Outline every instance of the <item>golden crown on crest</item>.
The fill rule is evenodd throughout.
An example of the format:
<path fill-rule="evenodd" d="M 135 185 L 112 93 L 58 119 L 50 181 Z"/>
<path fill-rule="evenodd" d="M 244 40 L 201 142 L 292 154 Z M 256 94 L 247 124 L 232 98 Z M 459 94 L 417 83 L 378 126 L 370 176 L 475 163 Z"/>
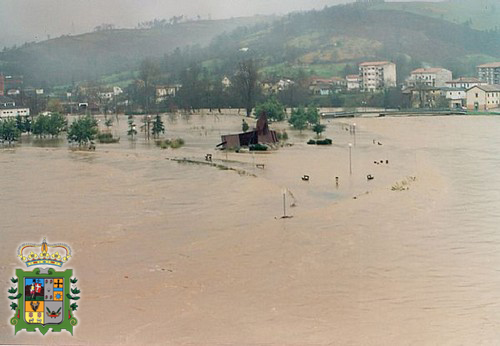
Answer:
<path fill-rule="evenodd" d="M 28 267 L 46 265 L 51 265 L 60 267 L 70 259 L 71 255 L 71 249 L 68 245 L 63 243 L 51 244 L 47 244 L 45 237 L 41 244 L 27 243 L 21 245 L 18 250 L 18 256 Z M 49 248 L 54 248 L 55 252 L 49 252 Z"/>

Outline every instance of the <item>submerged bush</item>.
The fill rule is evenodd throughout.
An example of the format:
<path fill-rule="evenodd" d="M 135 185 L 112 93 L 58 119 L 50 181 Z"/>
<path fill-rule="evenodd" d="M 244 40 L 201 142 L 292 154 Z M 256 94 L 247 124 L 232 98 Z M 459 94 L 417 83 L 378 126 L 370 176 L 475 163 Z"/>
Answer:
<path fill-rule="evenodd" d="M 155 141 L 156 145 L 160 147 L 162 149 L 166 149 L 169 147 L 173 149 L 176 149 L 182 147 L 185 143 L 185 141 L 181 138 L 177 138 L 172 140 L 168 139 L 160 140 Z"/>
<path fill-rule="evenodd" d="M 332 145 L 332 140 L 327 138 L 328 139 L 321 140 L 317 140 L 316 143 L 318 145 Z"/>
<path fill-rule="evenodd" d="M 287 139 L 289 138 L 287 133 L 284 129 L 282 132 L 277 132 L 277 136 L 278 140 L 283 141 L 289 140 Z"/>
<path fill-rule="evenodd" d="M 249 146 L 249 150 L 252 151 L 267 151 L 268 147 L 265 145 L 261 144 L 257 143 L 259 144 L 254 144 Z"/>
<path fill-rule="evenodd" d="M 310 139 L 307 143 L 307 144 L 312 145 L 332 145 L 333 141 L 332 140 L 327 138 L 328 139 L 320 140 L 316 140 Z"/>
<path fill-rule="evenodd" d="M 97 138 L 100 143 L 104 143 L 106 144 L 111 143 L 115 143 L 119 142 L 120 139 L 118 138 L 113 138 L 112 134 L 110 133 L 100 133 Z"/>

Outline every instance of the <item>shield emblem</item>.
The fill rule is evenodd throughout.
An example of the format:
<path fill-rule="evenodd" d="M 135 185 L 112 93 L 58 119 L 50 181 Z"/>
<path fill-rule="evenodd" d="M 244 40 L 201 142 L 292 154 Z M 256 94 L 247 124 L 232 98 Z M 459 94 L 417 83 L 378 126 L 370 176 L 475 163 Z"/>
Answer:
<path fill-rule="evenodd" d="M 64 305 L 64 294 L 63 290 L 64 284 L 64 278 L 56 278 L 48 277 L 40 279 L 33 277 L 25 277 L 24 280 L 24 305 L 25 309 L 24 314 L 24 319 L 27 324 L 40 324 L 43 326 L 53 324 L 59 324 L 63 321 Z"/>
<path fill-rule="evenodd" d="M 18 291 L 21 295 L 19 299 L 18 315 L 10 320 L 15 327 L 15 332 L 24 329 L 28 331 L 35 331 L 37 328 L 43 335 L 50 329 L 55 332 L 66 330 L 73 334 L 73 327 L 77 324 L 77 320 L 72 315 L 72 310 L 70 307 L 70 298 L 75 299 L 76 297 L 71 296 L 71 281 L 72 269 L 63 272 L 59 272 L 51 268 L 44 271 L 37 268 L 31 272 L 27 272 L 20 269 L 15 270 L 18 278 Z"/>
<path fill-rule="evenodd" d="M 45 237 L 41 244 L 26 243 L 21 245 L 18 250 L 18 256 L 27 267 L 38 267 L 30 271 L 16 270 L 16 278 L 12 277 L 11 282 L 18 287 L 12 287 L 8 290 L 11 301 L 10 309 L 15 311 L 15 315 L 10 319 L 10 323 L 15 327 L 15 334 L 21 330 L 32 332 L 38 329 L 44 336 L 50 328 L 54 332 L 65 330 L 73 334 L 73 328 L 78 322 L 73 313 L 77 310 L 80 291 L 76 286 L 77 278 L 72 278 L 73 270 L 58 271 L 53 268 L 45 268 L 49 266 L 61 268 L 71 257 L 71 250 L 69 246 L 63 243 L 47 244 Z M 49 248 L 56 249 L 55 253 L 50 252 Z M 33 251 L 38 248 L 42 252 Z M 70 304 L 71 299 L 75 302 Z"/>

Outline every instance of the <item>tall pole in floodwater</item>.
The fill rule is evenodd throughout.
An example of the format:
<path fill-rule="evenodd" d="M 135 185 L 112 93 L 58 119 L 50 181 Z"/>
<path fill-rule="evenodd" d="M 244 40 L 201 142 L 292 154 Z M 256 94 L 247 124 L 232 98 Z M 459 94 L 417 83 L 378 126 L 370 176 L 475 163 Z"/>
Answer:
<path fill-rule="evenodd" d="M 350 175 L 352 175 L 352 145 L 353 144 L 349 143 L 349 163 L 350 171 Z"/>
<path fill-rule="evenodd" d="M 283 196 L 283 217 L 286 217 L 286 192 L 287 192 L 286 188 L 283 188 L 282 192 Z"/>
<path fill-rule="evenodd" d="M 354 146 L 356 146 L 356 123 L 354 123 L 353 126 L 353 130 L 354 142 Z"/>

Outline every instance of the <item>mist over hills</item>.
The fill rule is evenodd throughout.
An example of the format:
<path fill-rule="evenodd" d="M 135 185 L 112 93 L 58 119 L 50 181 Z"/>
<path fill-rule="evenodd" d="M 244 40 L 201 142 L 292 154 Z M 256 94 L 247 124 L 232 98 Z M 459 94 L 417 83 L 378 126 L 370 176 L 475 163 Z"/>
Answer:
<path fill-rule="evenodd" d="M 204 66 L 218 67 L 219 73 L 224 73 L 224 66 L 231 66 L 227 62 L 236 59 L 240 48 L 249 48 L 248 56 L 258 59 L 263 72 L 285 74 L 296 68 L 303 68 L 321 75 L 342 75 L 348 67 L 354 68 L 358 62 L 371 59 L 387 59 L 397 62 L 401 73 L 406 73 L 409 69 L 425 64 L 446 67 L 461 75 L 475 74 L 475 64 L 500 59 L 500 30 L 476 30 L 470 25 L 480 19 L 469 16 L 460 25 L 431 14 L 423 15 L 416 13 L 415 8 L 417 4 L 424 7 L 437 4 L 421 3 L 406 3 L 407 7 L 403 8 L 403 3 L 387 3 L 383 4 L 358 4 L 334 6 L 318 10 L 290 14 L 282 17 L 253 17 L 222 20 L 201 20 L 143 29 L 122 29 L 104 30 L 77 36 L 66 36 L 38 43 L 27 44 L 15 49 L 4 50 L 0 55 L 0 72 L 7 74 L 23 74 L 28 83 L 39 85 L 58 85 L 87 80 L 98 80 L 104 76 L 124 72 L 129 79 L 135 77 L 131 71 L 136 70 L 140 61 L 147 57 L 160 57 L 173 51 L 178 47 L 198 46 L 196 60 L 205 61 Z M 439 3 L 440 8 L 456 11 L 452 3 Z M 472 0 L 453 0 L 463 6 L 470 6 Z M 490 0 L 479 0 L 488 6 Z"/>
<path fill-rule="evenodd" d="M 94 80 L 104 75 L 111 74 L 134 69 L 140 60 L 150 56 L 155 57 L 161 56 L 172 51 L 176 48 L 191 45 L 207 45 L 217 35 L 241 26 L 246 26 L 272 19 L 268 17 L 255 16 L 222 20 L 202 20 L 155 27 L 147 29 L 114 29 L 97 31 L 85 34 L 72 36 L 65 36 L 37 43 L 28 43 L 18 48 L 5 50 L 0 55 L 0 72 L 7 74 L 17 74 L 24 75 L 29 82 L 35 84 L 43 83 L 52 85 L 63 84 L 85 80 Z"/>

